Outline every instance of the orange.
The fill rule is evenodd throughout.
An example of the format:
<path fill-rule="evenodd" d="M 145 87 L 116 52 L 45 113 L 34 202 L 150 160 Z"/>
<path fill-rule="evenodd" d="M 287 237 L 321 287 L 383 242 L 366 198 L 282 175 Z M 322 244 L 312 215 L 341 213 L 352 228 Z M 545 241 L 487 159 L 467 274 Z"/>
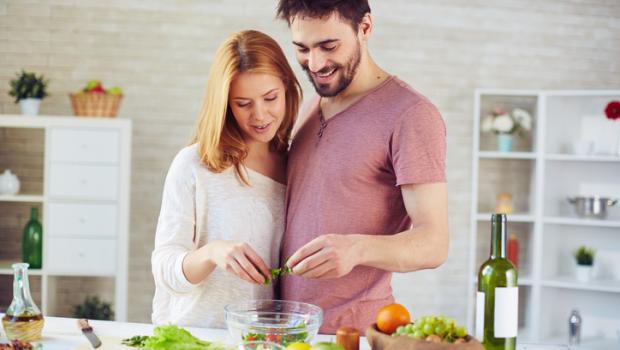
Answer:
<path fill-rule="evenodd" d="M 378 329 L 382 332 L 390 335 L 394 333 L 399 326 L 405 325 L 409 324 L 411 320 L 410 315 L 406 308 L 402 305 L 394 303 L 385 306 L 380 309 L 377 315 L 376 323 Z"/>

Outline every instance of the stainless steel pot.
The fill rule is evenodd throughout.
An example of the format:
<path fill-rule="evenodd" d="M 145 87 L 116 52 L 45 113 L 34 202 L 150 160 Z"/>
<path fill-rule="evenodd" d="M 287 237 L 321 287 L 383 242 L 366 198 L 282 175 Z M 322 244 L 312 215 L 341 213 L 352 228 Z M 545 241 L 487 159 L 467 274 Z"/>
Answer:
<path fill-rule="evenodd" d="M 575 208 L 576 214 L 581 217 L 588 218 L 598 218 L 602 219 L 606 217 L 607 213 L 607 208 L 612 206 L 616 204 L 618 200 L 604 197 L 594 196 L 576 196 L 574 197 L 569 197 L 568 199 L 569 203 L 573 204 Z"/>

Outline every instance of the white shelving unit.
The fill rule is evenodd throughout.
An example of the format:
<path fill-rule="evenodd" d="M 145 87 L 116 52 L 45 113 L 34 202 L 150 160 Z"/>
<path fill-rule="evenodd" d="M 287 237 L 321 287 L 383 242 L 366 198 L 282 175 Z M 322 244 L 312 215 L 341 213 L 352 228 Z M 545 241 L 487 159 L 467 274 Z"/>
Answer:
<path fill-rule="evenodd" d="M 566 200 L 568 196 L 589 194 L 620 197 L 620 155 L 612 154 L 613 148 L 608 154 L 576 155 L 570 153 L 570 143 L 583 137 L 585 132 L 600 134 L 601 140 L 613 133 L 620 138 L 620 123 L 606 120 L 603 109 L 610 100 L 620 100 L 620 91 L 476 90 L 475 97 L 472 174 L 472 197 L 470 235 L 470 278 L 473 288 L 469 289 L 468 326 L 473 330 L 478 266 L 488 258 L 490 239 L 490 219 L 495 203 L 495 194 L 505 191 L 513 194 L 515 214 L 508 215 L 509 233 L 516 233 L 520 242 L 519 273 L 520 297 L 519 304 L 519 342 L 568 342 L 568 316 L 573 308 L 579 309 L 583 319 L 583 337 L 585 345 L 593 345 L 602 338 L 617 340 L 616 330 L 620 328 L 620 281 L 599 269 L 595 278 L 587 283 L 578 282 L 574 276 L 572 251 L 582 244 L 595 248 L 599 252 L 620 253 L 620 208 L 612 206 L 605 220 L 578 218 Z M 513 152 L 503 153 L 495 151 L 494 136 L 480 133 L 480 120 L 495 106 L 502 106 L 508 109 L 518 107 L 529 111 L 534 118 L 534 127 L 529 137 L 515 140 Z M 620 270 L 620 266 L 606 267 Z"/>
<path fill-rule="evenodd" d="M 127 321 L 128 269 L 128 243 L 131 137 L 131 121 L 127 119 L 95 118 L 79 118 L 71 116 L 48 116 L 26 117 L 19 115 L 0 115 L 0 131 L 5 135 L 17 134 L 18 141 L 7 141 L 0 137 L 0 142 L 7 142 L 4 147 L 13 147 L 17 150 L 3 159 L 2 164 L 8 167 L 21 167 L 26 172 L 36 174 L 23 174 L 26 180 L 21 177 L 23 194 L 0 196 L 0 203 L 6 211 L 27 212 L 30 205 L 40 208 L 39 220 L 43 227 L 43 269 L 33 269 L 28 272 L 31 277 L 31 290 L 36 299 L 40 299 L 40 307 L 45 315 L 54 316 L 57 305 L 69 302 L 57 296 L 66 288 L 63 284 L 67 278 L 87 278 L 89 283 L 98 283 L 96 279 L 102 279 L 113 286 L 113 305 L 116 321 Z M 10 265 L 21 257 L 21 251 L 11 251 L 0 250 L 0 276 L 8 288 L 13 272 Z M 15 247 L 21 247 L 21 232 L 12 227 L 3 227 L 0 232 L 10 236 Z M 32 154 L 35 147 L 34 153 L 40 155 L 33 160 Z M 70 300 L 75 305 L 83 300 Z M 24 190 L 24 181 L 29 181 L 27 185 Z M 4 309 L 9 305 L 0 305 Z M 7 302 L 3 295 L 2 302 Z"/>

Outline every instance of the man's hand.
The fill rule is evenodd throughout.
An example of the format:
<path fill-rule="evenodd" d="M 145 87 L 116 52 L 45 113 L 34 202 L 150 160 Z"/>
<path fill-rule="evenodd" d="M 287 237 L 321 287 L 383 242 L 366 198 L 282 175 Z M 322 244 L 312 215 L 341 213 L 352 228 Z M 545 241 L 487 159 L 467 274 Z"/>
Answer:
<path fill-rule="evenodd" d="M 358 263 L 359 254 L 357 250 L 358 245 L 356 240 L 361 238 L 361 235 L 349 235 L 327 234 L 318 237 L 306 244 L 297 251 L 288 259 L 287 265 L 293 269 L 293 274 L 306 278 L 318 279 L 329 278 L 337 278 L 347 275 Z"/>
<path fill-rule="evenodd" d="M 431 269 L 440 266 L 447 258 L 449 242 L 447 211 L 447 187 L 445 182 L 419 185 L 402 185 L 401 190 L 406 209 L 414 225 L 409 229 L 396 234 L 377 234 L 373 235 L 357 234 L 340 235 L 336 234 L 329 234 L 318 237 L 305 245 L 292 255 L 286 264 L 293 269 L 293 274 L 308 278 L 337 278 L 348 274 L 355 266 L 362 265 L 393 272 L 410 272 L 425 269 Z"/>

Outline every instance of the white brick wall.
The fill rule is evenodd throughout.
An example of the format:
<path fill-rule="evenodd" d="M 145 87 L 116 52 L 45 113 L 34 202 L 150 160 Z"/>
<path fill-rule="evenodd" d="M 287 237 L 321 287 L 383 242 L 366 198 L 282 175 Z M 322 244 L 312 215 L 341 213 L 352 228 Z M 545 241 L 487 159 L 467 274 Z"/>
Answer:
<path fill-rule="evenodd" d="M 265 31 L 281 43 L 293 63 L 293 50 L 286 25 L 274 19 L 275 0 L 124 1 L 64 0 L 0 0 L 0 113 L 14 113 L 19 111 L 7 94 L 9 81 L 21 67 L 41 72 L 51 79 L 51 96 L 42 104 L 42 114 L 71 114 L 67 93 L 79 89 L 88 79 L 102 79 L 107 86 L 120 85 L 127 95 L 120 110 L 121 117 L 133 119 L 134 124 L 133 148 L 129 316 L 132 321 L 149 321 L 153 286 L 149 262 L 164 176 L 169 162 L 178 149 L 187 143 L 192 132 L 214 50 L 231 31 L 249 28 Z M 450 223 L 452 240 L 449 261 L 437 270 L 396 276 L 394 283 L 398 300 L 408 305 L 415 315 L 430 313 L 450 314 L 464 323 L 466 311 L 470 177 L 473 91 L 476 87 L 565 89 L 570 88 L 620 88 L 620 3 L 616 0 L 503 0 L 491 2 L 479 0 L 435 0 L 417 1 L 395 0 L 371 0 L 376 30 L 371 42 L 372 54 L 381 65 L 432 99 L 442 112 L 448 127 L 448 175 L 450 194 Z M 310 85 L 295 63 L 295 68 L 308 96 Z"/>

